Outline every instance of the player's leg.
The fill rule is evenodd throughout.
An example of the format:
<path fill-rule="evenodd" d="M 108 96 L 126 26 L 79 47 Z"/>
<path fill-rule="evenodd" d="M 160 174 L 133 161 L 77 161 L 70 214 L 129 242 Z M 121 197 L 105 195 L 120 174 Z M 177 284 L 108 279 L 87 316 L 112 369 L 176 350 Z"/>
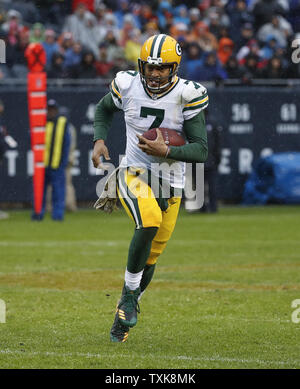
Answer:
<path fill-rule="evenodd" d="M 133 237 L 130 244 L 125 275 L 125 281 L 120 302 L 119 301 L 117 313 L 119 320 L 119 324 L 131 327 L 137 323 L 138 299 L 140 292 L 140 284 L 144 268 L 151 251 L 152 240 L 156 234 L 162 220 L 161 210 L 149 186 L 134 173 L 126 169 L 119 171 L 118 188 L 118 192 L 121 203 L 129 216 L 135 223 L 135 229 Z M 112 327 L 111 337 L 114 332 Z"/>
<path fill-rule="evenodd" d="M 153 276 L 157 260 L 164 250 L 174 230 L 181 202 L 181 198 L 172 198 L 168 200 L 169 204 L 169 207 L 166 211 L 162 212 L 162 222 L 152 242 L 150 253 L 145 266 L 142 278 L 140 285 L 141 290 L 141 294 L 143 293 L 149 284 Z"/>
<path fill-rule="evenodd" d="M 150 254 L 153 239 L 157 232 L 162 220 L 162 212 L 149 185 L 135 173 L 137 172 L 127 169 L 120 172 L 119 177 L 118 188 L 120 196 L 120 200 L 128 214 L 133 218 L 136 226 L 133 237 L 130 244 L 125 275 L 125 290 L 134 291 L 135 296 L 138 297 L 140 293 L 140 284 L 145 266 Z M 136 324 L 136 316 L 131 320 L 125 320 L 121 318 L 121 322 L 132 325 Z"/>
<path fill-rule="evenodd" d="M 131 169 L 120 171 L 118 187 L 118 191 L 120 200 L 127 213 L 134 222 L 136 227 L 130 244 L 127 265 L 127 269 L 129 273 L 138 273 L 142 272 L 150 253 L 152 241 L 162 221 L 162 212 L 149 185 L 138 177 L 134 171 L 132 174 Z M 137 285 L 139 285 L 140 280 L 136 279 Z"/>

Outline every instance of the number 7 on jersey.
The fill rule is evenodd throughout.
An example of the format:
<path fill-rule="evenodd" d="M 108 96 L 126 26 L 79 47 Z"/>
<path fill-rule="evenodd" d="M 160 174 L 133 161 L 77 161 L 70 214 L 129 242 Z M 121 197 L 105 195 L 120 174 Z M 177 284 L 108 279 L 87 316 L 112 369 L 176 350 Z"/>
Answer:
<path fill-rule="evenodd" d="M 161 127 L 160 126 L 164 118 L 165 112 L 165 110 L 164 109 L 160 109 L 148 107 L 143 107 L 142 105 L 140 112 L 140 117 L 146 118 L 149 116 L 154 116 L 155 118 L 155 119 L 149 128 L 149 129 Z"/>

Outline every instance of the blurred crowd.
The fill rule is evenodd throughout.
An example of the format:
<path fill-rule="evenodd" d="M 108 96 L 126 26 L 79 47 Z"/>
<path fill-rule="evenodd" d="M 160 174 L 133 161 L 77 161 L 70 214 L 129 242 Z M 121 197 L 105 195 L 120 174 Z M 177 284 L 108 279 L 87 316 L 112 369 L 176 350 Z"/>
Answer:
<path fill-rule="evenodd" d="M 117 0 L 0 0 L 0 38 L 6 41 L 6 64 L 0 64 L 0 78 L 26 78 L 27 69 L 24 51 L 30 42 L 41 42 L 46 52 L 47 60 L 46 70 L 49 78 L 74 78 L 89 79 L 99 77 L 111 79 L 118 70 L 137 69 L 137 61 L 142 43 L 149 37 L 158 33 L 166 33 L 178 40 L 183 50 L 183 55 L 179 73 L 181 77 L 198 81 L 211 81 L 220 82 L 226 79 L 239 79 L 246 84 L 255 78 L 275 79 L 290 78 L 298 78 L 300 74 L 299 64 L 292 62 L 292 41 L 300 38 L 300 0 L 191 0 L 187 1 L 169 0 L 146 0 L 140 1 Z"/>

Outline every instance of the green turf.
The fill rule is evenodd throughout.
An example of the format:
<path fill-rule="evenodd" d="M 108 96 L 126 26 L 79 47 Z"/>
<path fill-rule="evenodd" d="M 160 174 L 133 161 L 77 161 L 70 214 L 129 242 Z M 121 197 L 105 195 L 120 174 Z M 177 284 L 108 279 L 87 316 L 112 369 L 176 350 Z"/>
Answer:
<path fill-rule="evenodd" d="M 32 222 L 28 211 L 12 211 L 8 220 L 0 220 L 0 298 L 6 302 L 6 323 L 0 323 L 0 368 L 197 368 L 300 368 L 300 325 L 291 321 L 292 301 L 300 298 L 299 272 L 300 268 L 300 206 L 285 207 L 246 208 L 234 207 L 223 208 L 215 215 L 189 214 L 181 210 L 175 231 L 164 254 L 160 258 L 153 281 L 141 301 L 141 313 L 136 327 L 130 330 L 128 341 L 123 344 L 110 343 L 109 332 L 114 316 L 114 309 L 122 287 L 128 247 L 134 227 L 123 211 L 108 216 L 94 210 L 83 210 L 67 215 L 64 223 L 54 222 L 48 217 L 42 222 Z"/>

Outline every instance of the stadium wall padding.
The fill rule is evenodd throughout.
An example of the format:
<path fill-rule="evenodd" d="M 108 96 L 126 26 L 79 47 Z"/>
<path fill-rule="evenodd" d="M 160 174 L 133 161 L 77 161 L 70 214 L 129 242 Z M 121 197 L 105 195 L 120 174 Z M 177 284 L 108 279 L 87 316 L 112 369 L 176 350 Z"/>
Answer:
<path fill-rule="evenodd" d="M 210 99 L 210 113 L 213 117 L 223 128 L 221 132 L 221 162 L 218 169 L 218 199 L 233 202 L 241 202 L 244 184 L 256 161 L 263 155 L 267 155 L 273 152 L 300 151 L 300 89 L 289 87 L 245 87 L 208 88 Z M 0 166 L 0 202 L 30 202 L 32 198 L 32 158 L 30 150 L 30 139 L 26 87 L 0 86 L 0 97 L 3 101 L 5 106 L 4 122 L 9 133 L 18 143 L 18 147 L 14 149 L 8 149 Z M 80 201 L 93 201 L 97 198 L 96 189 L 97 182 L 104 176 L 96 173 L 91 161 L 91 153 L 93 146 L 93 119 L 96 104 L 109 89 L 101 86 L 85 87 L 49 87 L 48 92 L 48 98 L 55 98 L 60 105 L 69 109 L 70 122 L 75 126 L 77 133 L 76 164 L 72 169 L 77 198 Z M 125 124 L 122 113 L 116 113 L 107 143 L 110 151 L 111 163 L 118 166 L 119 156 L 124 153 L 126 137 Z"/>

